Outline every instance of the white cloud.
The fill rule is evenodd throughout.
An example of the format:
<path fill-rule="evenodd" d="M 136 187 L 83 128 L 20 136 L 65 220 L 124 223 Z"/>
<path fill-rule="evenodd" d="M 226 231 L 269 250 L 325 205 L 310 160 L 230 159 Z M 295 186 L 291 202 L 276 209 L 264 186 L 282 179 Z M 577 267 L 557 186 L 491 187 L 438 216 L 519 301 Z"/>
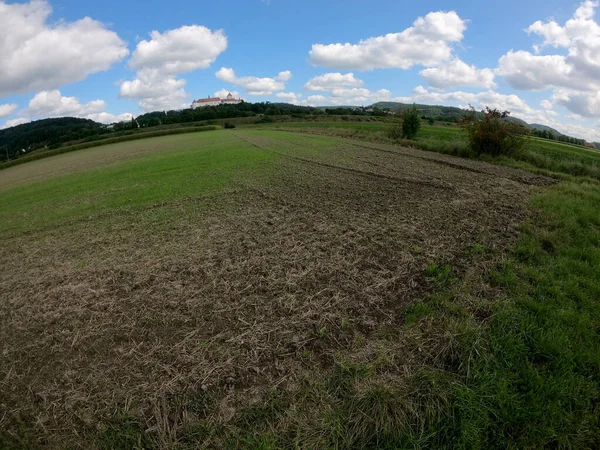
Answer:
<path fill-rule="evenodd" d="M 145 78 L 141 79 L 137 78 L 132 81 L 126 81 L 121 84 L 120 93 L 120 97 L 124 98 L 137 99 L 140 107 L 143 111 L 161 111 L 187 108 L 189 102 L 187 102 L 188 96 L 184 88 L 186 84 L 186 80 L 169 77 L 167 78 L 160 78 Z"/>
<path fill-rule="evenodd" d="M 570 118 L 576 120 L 581 120 L 583 117 L 581 115 L 573 113 L 566 115 L 567 118 Z"/>
<path fill-rule="evenodd" d="M 544 39 L 541 44 L 533 46 L 537 53 L 548 47 L 566 49 L 566 54 L 535 55 L 527 51 L 510 51 L 500 58 L 498 72 L 514 88 L 528 90 L 554 89 L 553 98 L 555 103 L 565 106 L 572 112 L 584 116 L 600 116 L 600 100 L 598 94 L 600 87 L 600 25 L 594 20 L 595 10 L 600 3 L 594 1 L 584 1 L 579 6 L 571 18 L 562 26 L 554 21 L 543 22 L 538 20 L 525 30 L 527 33 L 540 36 Z"/>
<path fill-rule="evenodd" d="M 291 92 L 280 92 L 274 95 L 276 96 L 276 97 L 286 102 L 287 103 L 295 104 L 299 104 L 300 103 L 300 99 L 303 95 Z"/>
<path fill-rule="evenodd" d="M 0 96 L 50 89 L 85 79 L 88 75 L 107 70 L 115 63 L 119 62 L 129 54 L 126 44 L 116 33 L 107 29 L 103 24 L 88 17 L 74 22 L 59 21 L 55 24 L 47 24 L 48 19 L 52 12 L 50 5 L 44 0 L 33 0 L 28 3 L 20 3 L 8 4 L 0 0 L 0 27 L 2 34 L 0 42 Z"/>
<path fill-rule="evenodd" d="M 137 99 L 141 110 L 150 111 L 180 109 L 188 107 L 190 95 L 185 91 L 186 80 L 176 78 L 180 74 L 200 69 L 207 69 L 227 47 L 227 39 L 222 30 L 213 31 L 203 26 L 194 25 L 182 27 L 162 33 L 154 31 L 150 34 L 151 40 L 143 40 L 139 42 L 129 62 L 129 67 L 137 71 L 135 80 L 121 82 L 120 93 L 121 98 Z"/>
<path fill-rule="evenodd" d="M 585 117 L 600 117 L 600 92 L 592 93 L 566 89 L 555 89 L 553 96 L 554 103 L 564 106 L 572 112 Z"/>
<path fill-rule="evenodd" d="M 71 117 L 85 118 L 93 120 L 103 123 L 111 123 L 126 120 L 131 120 L 132 115 L 128 113 L 117 115 L 105 112 L 106 106 L 106 102 L 102 100 L 94 100 L 87 103 L 80 103 L 79 99 L 75 97 L 62 96 L 59 90 L 38 92 L 29 103 L 26 113 L 29 117 L 36 118 Z"/>
<path fill-rule="evenodd" d="M 302 103 L 308 106 L 320 106 L 329 103 L 327 97 L 326 97 L 322 95 L 311 95 L 306 98 L 306 99 L 302 101 Z"/>
<path fill-rule="evenodd" d="M 35 95 L 33 99 L 29 102 L 29 106 L 27 111 L 30 116 L 42 118 L 53 117 L 64 117 L 68 116 L 83 117 L 88 115 L 103 112 L 106 108 L 106 102 L 102 100 L 95 100 L 82 105 L 76 97 L 66 97 L 61 95 L 60 91 L 56 90 L 50 91 L 42 91 Z"/>
<path fill-rule="evenodd" d="M 354 88 L 361 87 L 365 84 L 362 80 L 355 78 L 353 73 L 342 74 L 338 72 L 339 73 L 328 73 L 311 78 L 304 86 L 304 89 L 311 91 L 329 91 L 333 89 L 349 87 Z"/>
<path fill-rule="evenodd" d="M 423 70 L 418 74 L 432 87 L 443 89 L 464 86 L 487 88 L 495 88 L 496 84 L 494 81 L 494 72 L 489 68 L 478 69 L 473 65 L 469 65 L 458 59 L 454 59 L 437 67 Z"/>
<path fill-rule="evenodd" d="M 310 52 L 310 61 L 313 65 L 343 69 L 371 70 L 378 68 L 393 68 L 408 69 L 415 65 L 421 65 L 429 67 L 437 65 L 451 58 L 452 50 L 450 44 L 461 41 L 466 27 L 466 21 L 460 18 L 455 11 L 445 12 L 431 12 L 424 17 L 419 17 L 412 26 L 399 33 L 394 33 L 362 40 L 357 44 L 345 43 L 325 44 L 314 44 Z"/>
<path fill-rule="evenodd" d="M 332 90 L 329 99 L 332 104 L 337 105 L 348 105 L 355 106 L 367 105 L 381 101 L 386 101 L 391 99 L 391 92 L 385 89 L 381 89 L 373 92 L 365 88 L 340 88 Z"/>
<path fill-rule="evenodd" d="M 514 114 L 530 114 L 536 111 L 519 97 L 513 94 L 509 95 L 498 93 L 492 90 L 476 93 L 461 91 L 454 91 L 442 93 L 429 91 L 422 86 L 418 86 L 413 92 L 411 96 L 394 98 L 394 100 L 406 103 L 445 104 L 460 105 L 464 106 L 470 103 L 478 109 L 482 109 L 487 106 L 501 110 L 506 110 L 510 111 Z"/>
<path fill-rule="evenodd" d="M 29 123 L 31 120 L 27 118 L 17 118 L 15 119 L 9 120 L 3 124 L 0 128 L 1 129 L 5 129 L 20 125 L 22 124 Z"/>
<path fill-rule="evenodd" d="M 554 21 L 544 23 L 541 21 L 537 21 L 525 30 L 529 34 L 535 34 L 543 36 L 545 45 L 551 45 L 555 47 L 566 47 L 569 45 L 570 41 L 565 29 L 563 28 Z"/>
<path fill-rule="evenodd" d="M 163 76 L 182 74 L 195 70 L 208 68 L 227 47 L 227 39 L 222 30 L 213 31 L 203 26 L 195 25 L 191 26 L 183 26 L 177 29 L 169 30 L 163 33 L 156 31 L 150 33 L 151 39 L 139 42 L 129 62 L 130 67 L 139 72 L 143 72 L 148 77 L 156 75 Z"/>
<path fill-rule="evenodd" d="M 10 115 L 18 108 L 18 104 L 0 104 L 0 118 L 6 117 Z"/>
<path fill-rule="evenodd" d="M 553 106 L 551 102 L 547 100 L 542 100 L 540 104 L 543 109 L 549 110 L 553 109 Z"/>
<path fill-rule="evenodd" d="M 105 124 L 109 124 L 119 122 L 127 122 L 132 121 L 133 115 L 129 113 L 125 113 L 116 115 L 110 113 L 102 112 L 103 113 L 91 114 L 87 115 L 85 118 L 101 123 Z"/>
<path fill-rule="evenodd" d="M 299 101 L 298 104 L 309 106 L 323 106 L 327 105 L 340 106 L 366 106 L 381 101 L 387 101 L 391 100 L 391 91 L 384 89 L 376 91 L 371 91 L 365 88 L 338 88 L 332 90 L 326 95 L 312 95 L 303 100 Z"/>
<path fill-rule="evenodd" d="M 503 77 L 511 86 L 517 89 L 538 91 L 557 86 L 568 86 L 578 83 L 580 87 L 584 87 L 585 80 L 574 80 L 573 66 L 567 63 L 566 57 L 562 55 L 534 55 L 529 52 L 520 50 L 515 52 L 511 50 L 499 59 L 499 66 L 497 73 Z"/>
<path fill-rule="evenodd" d="M 233 69 L 223 67 L 216 73 L 216 77 L 221 80 L 243 88 L 249 95 L 260 96 L 272 95 L 273 92 L 282 91 L 285 89 L 285 82 L 289 80 L 292 75 L 290 71 L 281 72 L 276 76 L 272 78 L 260 78 L 252 76 L 237 77 Z"/>
<path fill-rule="evenodd" d="M 235 98 L 241 98 L 239 92 L 234 90 L 235 91 L 231 91 L 226 89 L 221 89 L 219 90 L 213 94 L 215 98 L 216 97 L 221 98 L 225 98 L 230 94 Z"/>

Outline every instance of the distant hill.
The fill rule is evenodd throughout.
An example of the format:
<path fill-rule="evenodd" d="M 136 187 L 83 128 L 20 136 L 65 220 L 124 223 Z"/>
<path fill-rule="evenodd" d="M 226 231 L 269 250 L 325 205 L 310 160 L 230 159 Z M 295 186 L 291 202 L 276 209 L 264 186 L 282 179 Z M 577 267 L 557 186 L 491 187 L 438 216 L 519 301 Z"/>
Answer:
<path fill-rule="evenodd" d="M 17 153 L 26 153 L 41 148 L 54 148 L 65 142 L 73 141 L 93 136 L 102 134 L 106 132 L 106 126 L 91 120 L 69 117 L 59 118 L 45 119 L 23 124 L 2 130 L 0 130 L 0 156 L 5 157 L 6 151 L 12 159 Z"/>
<path fill-rule="evenodd" d="M 553 128 L 545 125 L 532 123 L 534 124 L 528 124 L 529 127 L 533 129 L 537 129 L 543 131 L 548 131 L 554 133 L 559 136 L 563 136 L 564 134 Z"/>
<path fill-rule="evenodd" d="M 422 116 L 430 117 L 436 120 L 449 121 L 457 121 L 465 114 L 465 110 L 457 107 L 434 105 L 415 104 L 416 108 L 418 109 Z M 372 108 L 387 109 L 393 112 L 404 111 L 413 104 L 408 104 L 396 102 L 379 102 L 371 105 Z"/>
<path fill-rule="evenodd" d="M 436 105 L 429 105 L 415 104 L 422 116 L 431 117 L 436 120 L 445 121 L 455 121 L 460 119 L 465 114 L 465 110 L 457 107 L 453 107 Z M 546 131 L 554 134 L 559 137 L 566 135 L 551 127 L 545 125 L 534 123 L 530 124 L 519 118 L 510 116 L 509 121 L 522 125 L 532 130 Z M 379 102 L 372 105 L 373 108 L 388 109 L 395 112 L 404 110 L 413 105 L 397 102 Z"/>

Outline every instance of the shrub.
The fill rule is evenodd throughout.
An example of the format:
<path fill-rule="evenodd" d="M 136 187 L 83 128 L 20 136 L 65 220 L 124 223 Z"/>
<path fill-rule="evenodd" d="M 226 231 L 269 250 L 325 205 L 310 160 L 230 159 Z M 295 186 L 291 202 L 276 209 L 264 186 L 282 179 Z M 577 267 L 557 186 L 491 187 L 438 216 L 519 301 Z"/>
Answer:
<path fill-rule="evenodd" d="M 399 140 L 403 138 L 403 135 L 402 128 L 401 124 L 394 124 L 388 131 L 388 137 L 391 139 L 395 140 Z"/>
<path fill-rule="evenodd" d="M 414 139 L 418 133 L 421 127 L 421 119 L 419 115 L 418 110 L 414 104 L 406 110 L 403 114 L 402 127 L 402 137 L 409 139 Z"/>
<path fill-rule="evenodd" d="M 482 113 L 483 117 L 479 117 L 472 106 L 471 110 L 465 115 L 461 121 L 461 126 L 466 130 L 471 150 L 478 155 L 485 154 L 496 156 L 504 155 L 509 156 L 514 156 L 521 152 L 525 146 L 527 130 L 519 124 L 507 120 L 510 114 L 508 111 L 501 111 L 487 107 Z"/>
<path fill-rule="evenodd" d="M 224 128 L 227 129 L 232 129 L 236 128 L 236 125 L 230 122 L 225 122 L 224 124 Z"/>
<path fill-rule="evenodd" d="M 395 140 L 407 139 L 411 140 L 415 138 L 421 126 L 421 119 L 415 105 L 410 106 L 404 113 L 399 113 L 401 120 L 399 123 L 395 123 L 388 131 L 388 138 Z"/>

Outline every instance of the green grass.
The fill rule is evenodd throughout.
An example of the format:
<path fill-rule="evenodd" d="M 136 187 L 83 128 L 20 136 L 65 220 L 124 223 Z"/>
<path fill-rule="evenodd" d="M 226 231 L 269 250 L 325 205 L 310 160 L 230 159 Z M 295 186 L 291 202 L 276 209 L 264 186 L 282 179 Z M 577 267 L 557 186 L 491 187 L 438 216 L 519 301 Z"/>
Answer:
<path fill-rule="evenodd" d="M 142 130 L 130 132 L 128 134 L 116 137 L 104 137 L 100 139 L 88 141 L 51 150 L 39 150 L 35 152 L 13 160 L 0 164 L 0 170 L 24 163 L 58 155 L 88 148 L 99 147 L 106 145 L 117 143 L 162 136 L 191 133 L 206 131 L 214 131 L 222 128 L 216 125 L 210 125 L 207 126 L 168 128 L 159 130 Z"/>
<path fill-rule="evenodd" d="M 353 122 L 342 123 L 338 122 L 310 122 L 278 124 L 271 126 L 277 129 L 318 133 L 373 141 L 393 143 L 456 156 L 477 158 L 469 148 L 465 135 L 461 128 L 436 125 L 422 125 L 420 132 L 414 140 L 408 140 L 404 139 L 393 141 L 387 136 L 388 129 L 392 126 L 390 122 L 375 122 L 371 123 Z M 600 180 L 600 151 L 569 144 L 531 137 L 523 153 L 512 158 L 505 158 L 501 161 L 497 160 L 491 160 L 527 170 L 533 170 L 546 174 L 559 173 L 571 175 L 591 177 Z"/>
<path fill-rule="evenodd" d="M 364 418 L 376 417 L 380 408 L 388 412 L 375 423 L 384 424 L 401 405 L 389 391 L 383 403 L 376 394 L 355 410 L 348 406 L 357 401 L 357 394 L 349 391 L 336 410 L 337 418 L 328 427 L 333 436 L 328 442 L 331 448 L 445 448 L 449 445 L 457 448 L 597 448 L 600 444 L 600 274 L 600 183 L 590 178 L 600 179 L 600 152 L 547 140 L 531 139 L 525 153 L 517 160 L 504 159 L 494 161 L 552 175 L 567 180 L 534 195 L 532 205 L 535 215 L 523 228 L 521 236 L 507 259 L 488 273 L 488 282 L 502 289 L 502 299 L 483 303 L 491 319 L 481 322 L 470 297 L 471 282 L 450 280 L 450 267 L 433 263 L 425 269 L 425 275 L 438 281 L 439 291 L 427 301 L 415 304 L 406 310 L 405 322 L 409 325 L 432 322 L 438 329 L 426 327 L 422 330 L 424 342 L 436 342 L 444 336 L 455 336 L 459 344 L 453 348 L 450 366 L 424 368 L 424 374 L 446 373 L 446 380 L 427 401 L 437 405 L 431 415 L 422 412 L 409 429 L 390 431 L 384 426 L 375 427 Z M 429 150 L 460 155 L 450 147 L 463 139 L 459 128 L 424 127 L 414 145 Z M 483 257 L 486 249 L 477 247 L 467 250 L 474 258 Z M 365 126 L 345 123 L 341 128 L 365 131 Z"/>
<path fill-rule="evenodd" d="M 123 162 L 113 167 L 103 168 L 61 176 L 13 188 L 2 193 L 0 200 L 0 220 L 2 233 L 15 232 L 46 226 L 55 226 L 64 221 L 76 220 L 99 214 L 105 214 L 188 197 L 219 192 L 231 187 L 246 173 L 259 167 L 260 163 L 274 158 L 278 155 L 258 149 L 225 131 L 213 133 L 190 134 L 180 141 L 181 148 L 159 151 Z M 148 145 L 154 145 L 154 140 L 148 140 Z"/>
<path fill-rule="evenodd" d="M 600 218 L 597 211 L 600 200 L 600 184 L 572 181 L 559 184 L 535 196 L 533 203 L 539 215 L 528 223 L 508 261 L 491 274 L 491 280 L 505 289 L 505 300 L 496 306 L 492 321 L 479 329 L 473 341 L 464 343 L 464 347 L 474 346 L 479 339 L 484 342 L 472 363 L 461 361 L 463 369 L 458 371 L 463 383 L 453 391 L 453 412 L 440 424 L 456 435 L 466 448 L 593 448 L 600 443 L 600 276 Z M 467 316 L 460 319 L 464 324 L 473 320 Z"/>
<path fill-rule="evenodd" d="M 600 448 L 600 183 L 593 179 L 600 153 L 553 142 L 533 140 L 524 161 L 532 167 L 570 176 L 566 180 L 536 192 L 531 201 L 532 217 L 522 226 L 521 235 L 509 254 L 499 256 L 493 266 L 479 275 L 478 283 L 498 289 L 498 297 L 477 296 L 472 293 L 473 280 L 459 277 L 452 265 L 431 261 L 422 275 L 436 285 L 435 293 L 403 309 L 403 325 L 410 331 L 409 355 L 430 355 L 418 371 L 407 376 L 405 384 L 383 383 L 377 375 L 386 371 L 387 355 L 370 365 L 358 365 L 329 354 L 335 369 L 319 384 L 308 380 L 294 392 L 286 393 L 274 389 L 265 400 L 242 410 L 227 428 L 198 427 L 188 431 L 189 448 L 209 437 L 219 437 L 232 448 L 334 448 L 338 449 L 399 448 L 578 448 Z M 198 194 L 221 192 L 234 186 L 237 178 L 251 170 L 261 171 L 277 155 L 256 148 L 225 131 L 191 136 L 183 147 L 142 156 L 112 167 L 57 177 L 5 191 L 0 198 L 0 221 L 3 233 L 26 230 L 101 213 L 112 213 Z M 126 418 L 93 431 L 100 448 L 141 448 L 153 446 L 136 420 Z M 458 128 L 424 127 L 420 143 L 453 145 L 460 137 Z M 491 251 L 479 244 L 465 249 L 474 267 L 489 259 Z M 315 330 L 315 340 L 326 341 L 331 333 L 324 327 Z M 348 332 L 353 326 L 344 318 L 341 328 Z M 29 435 L 24 433 L 20 441 L 26 449 Z M 312 137 L 313 143 L 327 142 L 327 138 Z M 312 351 L 304 350 L 305 359 L 313 359 Z M 353 130 L 354 124 L 340 124 L 341 128 Z M 415 246 L 412 253 L 419 255 L 424 250 Z M 378 123 L 370 128 L 381 131 Z M 201 403 L 199 408 L 214 407 Z"/>

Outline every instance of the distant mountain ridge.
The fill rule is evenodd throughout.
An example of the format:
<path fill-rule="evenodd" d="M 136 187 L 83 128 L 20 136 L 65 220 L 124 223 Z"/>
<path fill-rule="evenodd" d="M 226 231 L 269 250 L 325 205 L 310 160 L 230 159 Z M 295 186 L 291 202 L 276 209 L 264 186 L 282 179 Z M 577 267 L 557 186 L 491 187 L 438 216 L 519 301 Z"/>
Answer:
<path fill-rule="evenodd" d="M 422 115 L 439 120 L 446 120 L 453 121 L 458 119 L 464 115 L 466 110 L 461 108 L 449 106 L 416 104 L 415 105 Z M 510 120 L 532 129 L 539 129 L 539 130 L 552 132 L 559 136 L 563 136 L 564 134 L 553 128 L 545 125 L 534 123 L 530 124 L 523 120 L 517 117 L 511 116 Z M 371 108 L 388 109 L 395 112 L 404 110 L 413 105 L 397 102 L 378 102 L 370 106 Z"/>

